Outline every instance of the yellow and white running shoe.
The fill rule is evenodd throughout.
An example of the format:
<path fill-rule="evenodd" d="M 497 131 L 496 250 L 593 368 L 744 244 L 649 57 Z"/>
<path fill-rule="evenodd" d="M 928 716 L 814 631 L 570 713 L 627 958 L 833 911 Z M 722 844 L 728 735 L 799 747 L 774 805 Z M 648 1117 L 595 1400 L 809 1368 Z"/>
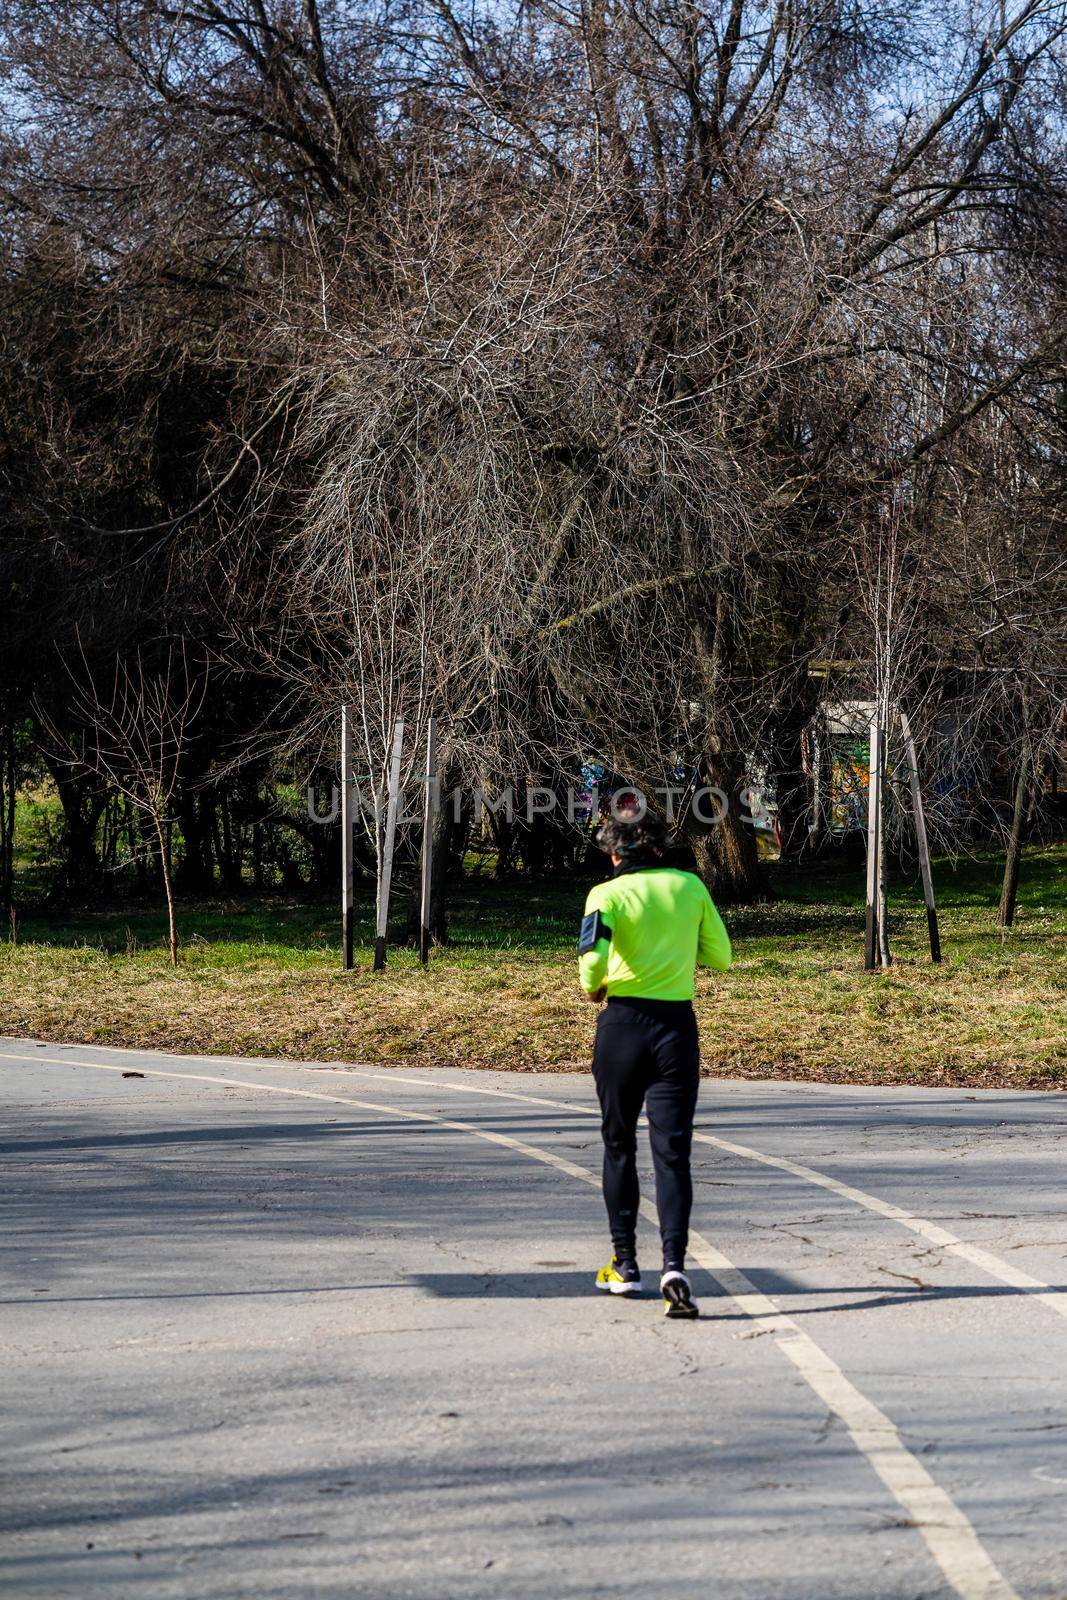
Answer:
<path fill-rule="evenodd" d="M 664 1272 L 661 1279 L 661 1292 L 664 1298 L 665 1316 L 671 1319 L 693 1319 L 699 1316 L 699 1309 L 692 1297 L 689 1281 L 683 1272 L 676 1270 L 669 1270 Z"/>
<path fill-rule="evenodd" d="M 644 1292 L 637 1261 L 621 1261 L 613 1255 L 611 1262 L 600 1270 L 596 1276 L 595 1285 L 598 1290 L 616 1295 L 639 1296 Z"/>

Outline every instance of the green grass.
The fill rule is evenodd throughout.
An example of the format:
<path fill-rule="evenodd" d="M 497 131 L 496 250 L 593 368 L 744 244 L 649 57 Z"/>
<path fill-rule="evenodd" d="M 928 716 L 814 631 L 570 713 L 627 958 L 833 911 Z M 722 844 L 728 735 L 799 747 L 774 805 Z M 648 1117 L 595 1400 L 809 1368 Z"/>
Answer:
<path fill-rule="evenodd" d="M 370 972 L 371 906 L 359 910 L 357 971 L 340 973 L 337 907 L 332 901 L 271 896 L 205 900 L 180 906 L 183 961 L 172 971 L 165 957 L 162 907 L 134 903 L 26 912 L 16 943 L 0 944 L 0 1032 L 204 1052 L 552 1070 L 586 1065 L 596 1012 L 575 993 L 573 941 L 585 885 L 576 881 L 510 885 L 475 879 L 459 889 L 452 902 L 452 942 L 424 972 L 412 950 L 393 949 L 384 975 Z M 1000 863 L 992 859 L 935 865 L 945 961 L 937 968 L 928 963 L 925 914 L 917 882 L 892 883 L 890 933 L 896 964 L 885 974 L 862 971 L 862 870 L 772 870 L 773 900 L 726 913 L 737 956 L 730 975 L 701 974 L 697 987 L 707 1071 L 755 1077 L 779 1075 L 832 1081 L 1035 1086 L 1067 1085 L 1067 847 L 1027 854 L 1014 930 L 995 928 Z"/>

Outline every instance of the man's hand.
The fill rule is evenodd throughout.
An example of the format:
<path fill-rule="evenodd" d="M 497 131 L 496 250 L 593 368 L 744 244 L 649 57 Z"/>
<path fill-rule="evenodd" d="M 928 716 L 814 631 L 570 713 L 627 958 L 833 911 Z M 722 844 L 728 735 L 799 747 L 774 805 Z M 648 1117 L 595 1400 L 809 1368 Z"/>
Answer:
<path fill-rule="evenodd" d="M 601 985 L 598 989 L 592 992 L 587 992 L 587 997 L 589 1001 L 595 1004 L 599 1004 L 605 999 L 606 991 L 606 985 Z"/>

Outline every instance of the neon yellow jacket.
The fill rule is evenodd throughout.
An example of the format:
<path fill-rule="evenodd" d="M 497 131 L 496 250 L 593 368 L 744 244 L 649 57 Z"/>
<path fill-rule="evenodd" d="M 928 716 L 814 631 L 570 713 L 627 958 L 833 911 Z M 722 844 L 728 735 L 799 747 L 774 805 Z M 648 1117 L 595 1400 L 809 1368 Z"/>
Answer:
<path fill-rule="evenodd" d="M 669 1000 L 691 1000 L 694 992 L 694 970 L 697 963 L 725 971 L 731 965 L 732 953 L 728 935 L 704 882 L 696 874 L 672 867 L 625 867 L 609 881 L 594 886 L 587 896 L 580 949 L 596 939 L 579 957 L 579 980 L 584 991 L 591 994 L 606 985 L 607 995 Z"/>

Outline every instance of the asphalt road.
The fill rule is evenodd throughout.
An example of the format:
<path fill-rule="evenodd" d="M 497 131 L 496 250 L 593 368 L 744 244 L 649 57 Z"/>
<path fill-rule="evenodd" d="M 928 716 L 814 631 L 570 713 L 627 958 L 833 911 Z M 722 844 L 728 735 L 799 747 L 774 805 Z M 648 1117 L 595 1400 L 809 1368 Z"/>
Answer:
<path fill-rule="evenodd" d="M 352 1069 L 145 1054 L 0 1040 L 3 1130 L 3 1583 L 10 1596 L 191 1600 L 199 1597 L 544 1600 L 592 1596 L 677 1600 L 1005 1600 L 1067 1597 L 1067 1217 L 1064 1097 L 706 1082 L 695 1161 L 694 1284 L 706 1313 L 696 1325 L 664 1322 L 657 1297 L 633 1305 L 595 1296 L 591 1276 L 606 1256 L 591 1083 L 583 1077 Z M 650 1278 L 657 1252 L 649 1219 L 643 1256 Z"/>

